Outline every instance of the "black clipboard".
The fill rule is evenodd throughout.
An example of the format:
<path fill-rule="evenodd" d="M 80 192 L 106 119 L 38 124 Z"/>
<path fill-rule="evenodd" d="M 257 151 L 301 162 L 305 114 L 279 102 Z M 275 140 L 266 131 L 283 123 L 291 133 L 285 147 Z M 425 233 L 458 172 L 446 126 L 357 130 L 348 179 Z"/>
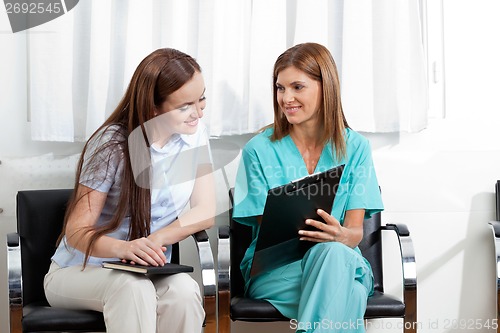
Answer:
<path fill-rule="evenodd" d="M 310 247 L 316 243 L 299 240 L 298 230 L 313 229 L 304 223 L 307 218 L 324 221 L 316 212 L 318 208 L 327 212 L 331 211 L 339 183 L 344 169 L 344 164 L 323 172 L 307 176 L 289 183 L 269 190 L 266 201 L 251 267 L 250 275 L 253 276 L 301 259 Z"/>

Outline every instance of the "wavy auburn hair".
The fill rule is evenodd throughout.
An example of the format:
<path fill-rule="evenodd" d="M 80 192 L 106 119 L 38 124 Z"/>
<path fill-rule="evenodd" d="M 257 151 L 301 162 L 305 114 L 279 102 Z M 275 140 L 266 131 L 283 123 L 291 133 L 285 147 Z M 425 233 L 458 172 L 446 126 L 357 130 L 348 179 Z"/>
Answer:
<path fill-rule="evenodd" d="M 285 69 L 289 67 L 293 67 L 304 72 L 312 79 L 320 82 L 322 89 L 322 102 L 319 111 L 320 126 L 319 131 L 321 143 L 325 144 L 331 140 L 337 159 L 341 159 L 346 155 L 345 129 L 349 127 L 344 115 L 341 102 L 340 89 L 340 83 L 335 62 L 331 54 L 327 48 L 322 45 L 315 43 L 303 43 L 290 48 L 280 55 L 275 62 L 273 73 L 273 95 L 274 117 L 274 130 L 270 140 L 279 140 L 289 134 L 292 126 L 288 121 L 280 107 L 277 100 L 277 87 L 276 85 L 278 74 Z"/>
<path fill-rule="evenodd" d="M 94 140 L 99 141 L 99 137 L 108 130 L 110 126 L 118 126 L 119 130 L 109 142 L 104 142 L 89 156 L 85 156 L 88 161 L 85 165 L 95 165 L 94 169 L 108 168 L 113 155 L 117 152 L 121 155 L 123 167 L 120 196 L 113 217 L 102 226 L 93 226 L 82 231 L 91 234 L 89 243 L 85 253 L 84 268 L 98 238 L 117 229 L 126 216 L 130 216 L 129 240 L 148 236 L 150 232 L 151 210 L 151 194 L 149 188 L 140 187 L 135 182 L 131 164 L 128 143 L 128 137 L 134 129 L 141 127 L 147 146 L 150 146 L 145 133 L 144 123 L 152 119 L 155 115 L 155 108 L 159 108 L 169 95 L 176 91 L 192 78 L 196 72 L 202 72 L 199 64 L 190 56 L 175 49 L 163 48 L 153 52 L 143 59 L 136 69 L 125 93 L 115 110 L 104 123 L 94 133 L 87 142 L 84 147 L 77 166 L 74 190 L 66 211 L 63 229 L 58 241 L 59 244 L 65 234 L 68 220 L 79 200 L 85 199 L 88 193 L 78 196 L 77 190 L 81 174 L 85 155 L 89 148 L 89 141 Z M 103 152 L 106 159 L 102 162 Z"/>

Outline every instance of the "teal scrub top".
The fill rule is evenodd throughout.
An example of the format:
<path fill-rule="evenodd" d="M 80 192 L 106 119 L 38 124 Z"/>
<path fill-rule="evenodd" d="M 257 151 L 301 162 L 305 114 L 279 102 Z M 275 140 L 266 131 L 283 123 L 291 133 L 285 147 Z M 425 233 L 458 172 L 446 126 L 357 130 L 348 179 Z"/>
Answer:
<path fill-rule="evenodd" d="M 253 240 L 246 252 L 240 266 L 244 278 L 248 282 L 250 269 L 255 247 L 259 227 L 256 217 L 263 214 L 268 190 L 305 176 L 309 175 L 304 161 L 297 147 L 289 135 L 274 142 L 269 139 L 274 129 L 269 128 L 251 139 L 243 149 L 240 163 L 237 173 L 235 186 L 233 216 L 235 221 L 252 227 L 253 235 Z M 314 173 L 322 172 L 339 165 L 345 164 L 344 169 L 332 208 L 331 214 L 343 225 L 346 210 L 359 209 L 365 209 L 365 219 L 375 213 L 383 210 L 383 205 L 373 163 L 369 141 L 359 133 L 347 128 L 345 133 L 346 145 L 346 156 L 341 160 L 337 160 L 331 144 L 326 144 L 317 163 Z"/>

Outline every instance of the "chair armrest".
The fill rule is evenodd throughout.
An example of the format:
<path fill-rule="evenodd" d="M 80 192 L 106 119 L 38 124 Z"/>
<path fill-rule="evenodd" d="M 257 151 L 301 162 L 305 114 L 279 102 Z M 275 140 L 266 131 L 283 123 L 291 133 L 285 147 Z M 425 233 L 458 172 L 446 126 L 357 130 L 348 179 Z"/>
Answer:
<path fill-rule="evenodd" d="M 16 233 L 8 233 L 7 236 L 7 245 L 8 249 L 14 248 L 19 246 L 19 235 Z"/>
<path fill-rule="evenodd" d="M 500 318 L 500 262 L 500 221 L 490 221 L 489 224 L 493 234 L 494 245 L 495 251 L 495 262 L 497 281 L 496 304 L 497 302 L 497 318 Z"/>
<path fill-rule="evenodd" d="M 202 242 L 209 241 L 209 237 L 207 232 L 204 230 L 203 230 L 196 233 L 192 234 L 192 236 L 195 240 L 197 243 Z"/>
<path fill-rule="evenodd" d="M 495 239 L 500 238 L 500 221 L 490 221 L 489 223 L 493 232 Z"/>
<path fill-rule="evenodd" d="M 383 229 L 388 230 L 393 230 L 397 233 L 398 237 L 409 237 L 410 235 L 410 233 L 408 227 L 404 224 L 386 224 L 386 226 L 382 226 Z"/>
<path fill-rule="evenodd" d="M 8 276 L 10 319 L 10 331 L 15 332 L 19 331 L 21 327 L 22 311 L 23 300 L 22 299 L 21 261 L 21 254 L 20 250 L 19 237 L 17 233 L 8 233 L 6 242 L 7 250 L 7 262 Z"/>
<path fill-rule="evenodd" d="M 221 226 L 218 231 L 218 319 L 220 328 L 226 328 L 230 327 L 230 298 L 231 300 L 230 288 L 230 230 L 229 226 Z"/>
<path fill-rule="evenodd" d="M 209 333 L 215 333 L 217 328 L 216 311 L 216 277 L 214 265 L 214 257 L 211 248 L 207 231 L 203 230 L 192 235 L 195 241 L 200 262 L 201 270 L 201 278 L 203 286 L 203 297 L 205 313 L 205 325 L 204 332 Z"/>
<path fill-rule="evenodd" d="M 400 249 L 402 266 L 403 280 L 403 300 L 405 304 L 405 321 L 413 324 L 414 326 L 417 322 L 417 281 L 416 270 L 415 253 L 412 241 L 408 227 L 404 224 L 387 224 L 381 227 L 384 230 L 390 230 L 395 232 L 398 238 Z"/>

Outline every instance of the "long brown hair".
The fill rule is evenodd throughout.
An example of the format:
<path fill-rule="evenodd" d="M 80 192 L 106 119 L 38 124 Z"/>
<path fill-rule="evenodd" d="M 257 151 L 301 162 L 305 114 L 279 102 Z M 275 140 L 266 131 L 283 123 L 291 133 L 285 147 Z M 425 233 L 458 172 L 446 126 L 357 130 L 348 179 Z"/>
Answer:
<path fill-rule="evenodd" d="M 346 155 L 345 129 L 349 127 L 344 115 L 341 102 L 339 77 L 334 59 L 328 49 L 322 45 L 315 43 L 303 43 L 290 48 L 278 57 L 275 63 L 273 73 L 273 95 L 274 117 L 274 131 L 270 140 L 279 140 L 290 133 L 291 125 L 281 110 L 277 100 L 277 88 L 276 84 L 278 75 L 282 70 L 292 66 L 304 72 L 312 79 L 320 82 L 322 87 L 322 104 L 319 110 L 319 119 L 321 119 L 320 138 L 322 145 L 331 141 L 337 158 L 339 160 Z"/>
<path fill-rule="evenodd" d="M 123 162 L 123 167 L 120 196 L 113 217 L 105 225 L 92 227 L 84 231 L 91 233 L 89 244 L 85 252 L 85 266 L 95 243 L 98 238 L 117 229 L 126 215 L 130 216 L 129 240 L 149 236 L 151 215 L 151 194 L 149 188 L 138 186 L 134 178 L 127 138 L 135 128 L 141 127 L 147 145 L 150 146 L 145 134 L 144 123 L 155 117 L 155 108 L 159 108 L 168 96 L 180 88 L 193 77 L 196 72 L 202 72 L 199 64 L 190 56 L 174 49 L 165 48 L 156 50 L 143 59 L 134 72 L 129 85 L 123 97 L 114 111 L 104 123 L 92 135 L 84 147 L 77 166 L 74 190 L 66 211 L 63 230 L 59 238 L 58 244 L 65 234 L 68 219 L 74 210 L 78 201 L 83 199 L 88 193 L 82 195 L 78 198 L 77 192 L 85 154 L 89 148 L 89 142 L 98 138 L 111 126 L 119 126 L 120 130 L 112 139 L 104 143 L 94 151 L 90 157 L 85 156 L 89 166 L 97 164 L 96 160 L 99 153 L 119 150 L 122 154 Z M 112 156 L 109 156 L 106 168 L 108 167 Z"/>

